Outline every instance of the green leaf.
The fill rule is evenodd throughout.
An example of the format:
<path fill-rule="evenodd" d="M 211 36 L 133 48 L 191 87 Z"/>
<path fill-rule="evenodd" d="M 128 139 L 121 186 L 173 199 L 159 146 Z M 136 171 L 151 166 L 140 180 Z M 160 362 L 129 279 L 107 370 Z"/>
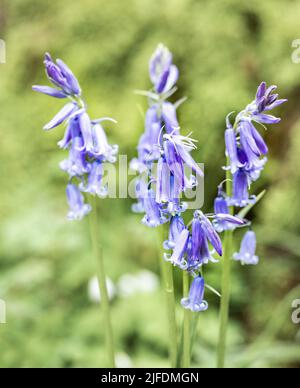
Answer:
<path fill-rule="evenodd" d="M 257 197 L 256 202 L 253 204 L 251 204 L 246 207 L 238 213 L 238 217 L 242 219 L 244 219 L 252 209 L 255 206 L 260 202 L 267 192 L 267 190 L 262 191 Z"/>

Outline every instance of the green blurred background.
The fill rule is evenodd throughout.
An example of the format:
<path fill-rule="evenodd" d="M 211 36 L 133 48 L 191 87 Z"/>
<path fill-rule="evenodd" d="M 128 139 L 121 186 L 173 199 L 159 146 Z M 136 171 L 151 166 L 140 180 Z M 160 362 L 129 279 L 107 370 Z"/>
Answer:
<path fill-rule="evenodd" d="M 111 116 L 118 120 L 118 126 L 106 126 L 111 142 L 120 143 L 121 153 L 133 158 L 138 139 L 143 130 L 143 121 L 140 111 L 146 109 L 147 101 L 133 93 L 133 89 L 149 89 L 148 60 L 159 41 L 165 43 L 174 53 L 174 59 L 181 72 L 177 98 L 187 95 L 189 99 L 180 109 L 180 121 L 184 131 L 193 131 L 193 136 L 199 140 L 199 149 L 195 156 L 206 164 L 205 209 L 210 212 L 217 185 L 223 178 L 221 167 L 224 163 L 224 118 L 228 112 L 241 110 L 254 96 L 258 84 L 263 80 L 279 86 L 280 95 L 289 98 L 289 103 L 276 112 L 283 117 L 283 122 L 266 133 L 271 156 L 263 177 L 254 188 L 257 193 L 267 186 L 267 196 L 252 214 L 259 241 L 260 266 L 249 268 L 234 264 L 232 311 L 229 341 L 229 365 L 240 367 L 300 366 L 300 327 L 291 322 L 292 301 L 300 296 L 299 276 L 300 240 L 299 194 L 300 189 L 300 66 L 292 62 L 292 42 L 299 37 L 300 2 L 295 0 L 254 0 L 247 2 L 228 0 L 91 0 L 79 1 L 63 0 L 2 0 L 0 12 L 0 38 L 7 42 L 7 63 L 0 66 L 0 121 L 1 141 L 0 164 L 1 177 L 0 208 L 1 215 L 0 276 L 0 297 L 7 302 L 7 325 L 0 325 L 0 367 L 97 367 L 106 365 L 102 322 L 99 307 L 88 295 L 88 282 L 95 272 L 95 264 L 91 255 L 87 220 L 80 223 L 68 223 L 65 218 L 67 208 L 65 197 L 66 176 L 58 169 L 58 163 L 66 156 L 55 145 L 62 136 L 62 127 L 46 134 L 40 129 L 59 109 L 61 102 L 31 92 L 31 85 L 46 83 L 42 63 L 45 50 L 66 61 L 80 80 L 92 117 Z M 124 295 L 124 282 L 131 290 L 132 282 L 121 277 L 125 274 L 135 275 L 145 269 L 159 275 L 157 233 L 141 225 L 139 216 L 131 214 L 131 202 L 124 200 L 104 200 L 100 202 L 102 234 L 107 271 L 117 290 L 112 302 L 112 307 L 119 366 L 154 367 L 167 366 L 167 332 L 165 320 L 163 295 L 159 288 L 153 287 Z M 218 326 L 218 298 L 208 292 L 207 296 L 211 309 L 200 317 L 198 339 L 194 346 L 194 366 L 213 366 Z M 207 281 L 216 288 L 220 288 L 220 265 L 211 265 L 206 271 Z M 178 320 L 182 318 L 180 299 L 180 282 L 177 278 Z"/>

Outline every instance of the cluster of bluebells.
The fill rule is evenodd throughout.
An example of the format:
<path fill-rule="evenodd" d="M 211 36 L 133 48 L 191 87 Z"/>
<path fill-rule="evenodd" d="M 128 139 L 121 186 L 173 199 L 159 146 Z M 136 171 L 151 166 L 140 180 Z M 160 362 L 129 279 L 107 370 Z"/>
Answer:
<path fill-rule="evenodd" d="M 250 191 L 252 183 L 258 180 L 264 168 L 267 161 L 268 147 L 258 130 L 256 125 L 261 125 L 264 129 L 266 124 L 277 124 L 282 120 L 268 113 L 288 100 L 278 99 L 279 95 L 275 93 L 277 88 L 275 85 L 268 88 L 264 81 L 259 87 L 254 101 L 237 115 L 234 125 L 230 121 L 230 114 L 226 120 L 226 128 L 225 135 L 226 153 L 229 163 L 225 169 L 231 172 L 233 183 L 232 195 L 228 198 L 220 185 L 218 195 L 215 201 L 215 211 L 218 212 L 230 213 L 230 207 L 243 208 L 249 205 L 256 203 L 256 196 L 251 196 Z M 256 234 L 252 231 L 248 231 L 242 241 L 240 253 L 234 254 L 234 259 L 244 264 L 253 265 L 257 264 L 259 260 L 255 253 L 256 251 Z M 231 229 L 233 225 L 229 225 L 223 222 L 217 221 L 215 225 L 216 229 L 220 232 Z"/>
<path fill-rule="evenodd" d="M 84 196 L 84 192 L 104 198 L 107 194 L 107 187 L 103 184 L 104 162 L 112 163 L 116 162 L 116 156 L 118 152 L 118 146 L 109 146 L 106 135 L 101 123 L 106 120 L 115 121 L 107 118 L 91 120 L 87 112 L 87 107 L 82 97 L 82 93 L 81 88 L 77 79 L 67 65 L 59 58 L 55 63 L 47 52 L 44 62 L 47 77 L 54 87 L 44 86 L 33 86 L 33 90 L 55 98 L 68 101 L 60 111 L 43 129 L 48 131 L 62 124 L 66 126 L 64 138 L 57 144 L 61 149 L 70 151 L 68 158 L 60 163 L 61 169 L 67 173 L 69 177 L 69 182 L 66 189 L 68 203 L 70 208 L 68 215 L 69 220 L 80 220 L 92 210 L 90 205 L 85 203 Z"/>
<path fill-rule="evenodd" d="M 239 218 L 231 216 L 228 211 L 221 211 L 211 215 L 205 215 L 200 210 L 195 212 L 193 219 L 187 226 L 184 221 L 183 214 L 189 207 L 182 200 L 186 191 L 196 187 L 199 178 L 203 177 L 203 172 L 191 156 L 191 152 L 196 149 L 195 142 L 190 136 L 182 136 L 177 116 L 177 109 L 180 104 L 173 104 L 167 101 L 177 89 L 176 85 L 179 74 L 178 68 L 174 65 L 172 55 L 166 47 L 160 44 L 150 61 L 150 77 L 154 88 L 149 92 L 142 92 L 149 97 L 149 108 L 146 114 L 145 125 L 145 131 L 139 142 L 138 149 L 138 157 L 131 162 L 131 168 L 139 173 L 136 188 L 138 203 L 134 205 L 133 210 L 144 214 L 142 222 L 149 227 L 157 227 L 163 224 L 169 224 L 169 239 L 163 244 L 166 251 L 164 259 L 184 271 L 188 271 L 194 278 L 192 283 L 189 297 L 182 300 L 182 306 L 193 311 L 205 311 L 209 305 L 203 300 L 205 284 L 201 274 L 202 265 L 217 261 L 216 257 L 222 256 L 222 243 L 214 224 L 225 224 L 235 227 L 245 224 Z"/>

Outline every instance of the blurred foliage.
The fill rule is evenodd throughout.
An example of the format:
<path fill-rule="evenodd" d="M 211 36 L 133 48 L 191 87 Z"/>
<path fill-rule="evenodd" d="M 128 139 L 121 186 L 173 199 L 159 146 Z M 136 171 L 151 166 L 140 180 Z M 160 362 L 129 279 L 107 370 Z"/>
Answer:
<path fill-rule="evenodd" d="M 300 189 L 300 67 L 291 62 L 291 42 L 299 37 L 300 2 L 295 0 L 272 0 L 244 2 L 236 0 L 86 0 L 82 2 L 50 0 L 2 0 L 0 11 L 0 36 L 7 43 L 7 63 L 0 66 L 0 120 L 1 142 L 0 165 L 2 191 L 0 195 L 1 236 L 0 267 L 0 297 L 7 302 L 8 325 L 0 325 L 0 367 L 69 367 L 106 366 L 100 308 L 90 301 L 87 294 L 87 282 L 96 270 L 90 250 L 87 222 L 71 224 L 65 221 L 66 206 L 64 192 L 67 178 L 57 167 L 64 154 L 55 147 L 62 134 L 61 128 L 46 134 L 40 130 L 59 108 L 59 102 L 33 93 L 30 85 L 46 82 L 41 62 L 45 51 L 64 59 L 80 79 L 92 117 L 111 116 L 118 120 L 118 125 L 107 126 L 111 142 L 119 142 L 122 155 L 134 156 L 136 143 L 143 129 L 143 119 L 138 111 L 146 109 L 146 101 L 134 94 L 133 89 L 149 89 L 147 66 L 149 56 L 161 40 L 172 50 L 181 73 L 177 98 L 186 95 L 190 98 L 180 109 L 180 120 L 184 131 L 192 131 L 199 142 L 198 158 L 206 164 L 206 211 L 211 208 L 217 185 L 223 178 L 224 148 L 223 142 L 224 118 L 228 112 L 240 110 L 253 98 L 257 85 L 262 80 L 278 85 L 281 95 L 290 99 L 289 103 L 279 113 L 284 118 L 281 124 L 265 134 L 270 146 L 271 158 L 263 177 L 254 189 L 258 192 L 267 186 L 268 192 L 263 201 L 252 213 L 260 244 L 261 264 L 254 268 L 242 268 L 234 263 L 232 314 L 230 333 L 230 364 L 234 366 L 295 366 L 300 364 L 299 328 L 290 321 L 292 299 L 300 298 L 299 281 L 300 239 L 299 197 Z M 135 367 L 166 366 L 167 338 L 164 311 L 163 294 L 158 291 L 152 295 L 140 294 L 127 299 L 117 297 L 112 306 L 118 351 L 129 355 Z M 101 231 L 109 276 L 116 282 L 122 274 L 146 268 L 158 273 L 157 234 L 141 225 L 137 216 L 131 214 L 129 200 L 105 201 L 101 202 L 102 226 Z M 217 336 L 218 300 L 208 292 L 211 309 L 199 319 L 199 338 L 194 346 L 196 366 L 213 366 Z M 219 290 L 221 265 L 213 265 L 206 270 L 209 283 Z M 178 275 L 178 298 L 180 298 L 180 279 Z M 178 305 L 178 319 L 183 314 Z"/>

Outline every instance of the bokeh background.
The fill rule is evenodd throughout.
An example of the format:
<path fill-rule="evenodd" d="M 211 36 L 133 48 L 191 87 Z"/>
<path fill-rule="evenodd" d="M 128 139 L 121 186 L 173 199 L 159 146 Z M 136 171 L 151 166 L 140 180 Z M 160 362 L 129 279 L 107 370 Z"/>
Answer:
<path fill-rule="evenodd" d="M 60 0 L 1 0 L 0 17 L 0 38 L 7 42 L 7 63 L 0 66 L 0 120 L 1 142 L 0 162 L 1 180 L 0 205 L 0 297 L 7 302 L 7 325 L 0 325 L 0 367 L 97 367 L 106 365 L 101 311 L 93 296 L 95 289 L 88 285 L 96 270 L 91 253 L 87 222 L 68 223 L 65 217 L 67 209 L 65 194 L 66 177 L 57 166 L 65 155 L 55 145 L 62 136 L 62 127 L 46 134 L 40 129 L 60 109 L 60 102 L 31 92 L 31 85 L 46 83 L 42 63 L 45 50 L 64 59 L 79 78 L 89 105 L 91 117 L 112 116 L 118 120 L 118 126 L 106 125 L 111 141 L 120 144 L 121 153 L 133 158 L 138 139 L 143 130 L 142 112 L 146 110 L 147 100 L 132 93 L 134 89 L 149 89 L 148 60 L 159 41 L 165 43 L 174 53 L 174 59 L 181 71 L 177 98 L 188 96 L 188 100 L 180 109 L 179 115 L 182 128 L 199 140 L 199 149 L 194 156 L 206 164 L 205 209 L 210 212 L 218 183 L 224 178 L 221 167 L 224 163 L 224 118 L 228 112 L 240 110 L 253 99 L 258 84 L 263 80 L 279 86 L 280 94 L 290 101 L 276 113 L 283 117 L 282 123 L 265 134 L 270 147 L 270 160 L 262 178 L 254 188 L 257 193 L 267 187 L 267 195 L 251 214 L 259 240 L 260 265 L 251 268 L 233 264 L 233 289 L 229 343 L 229 365 L 239 367 L 283 367 L 300 365 L 300 327 L 291 322 L 292 301 L 300 296 L 300 243 L 299 239 L 300 223 L 300 65 L 292 62 L 292 42 L 299 37 L 300 2 L 295 0 L 272 0 L 244 2 L 232 0 L 88 0 L 82 1 Z M 167 366 L 167 331 L 165 322 L 164 299 L 158 283 L 159 269 L 159 253 L 157 233 L 141 225 L 139 216 L 131 214 L 131 200 L 104 200 L 99 203 L 101 214 L 101 226 L 107 270 L 113 284 L 112 308 L 119 366 L 154 367 Z M 218 298 L 208 291 L 207 296 L 211 309 L 199 319 L 198 338 L 194 345 L 193 366 L 214 366 L 218 324 Z M 220 265 L 211 265 L 206 271 L 209 283 L 216 288 L 220 288 Z M 183 316 L 179 305 L 181 285 L 177 276 L 178 320 Z"/>

